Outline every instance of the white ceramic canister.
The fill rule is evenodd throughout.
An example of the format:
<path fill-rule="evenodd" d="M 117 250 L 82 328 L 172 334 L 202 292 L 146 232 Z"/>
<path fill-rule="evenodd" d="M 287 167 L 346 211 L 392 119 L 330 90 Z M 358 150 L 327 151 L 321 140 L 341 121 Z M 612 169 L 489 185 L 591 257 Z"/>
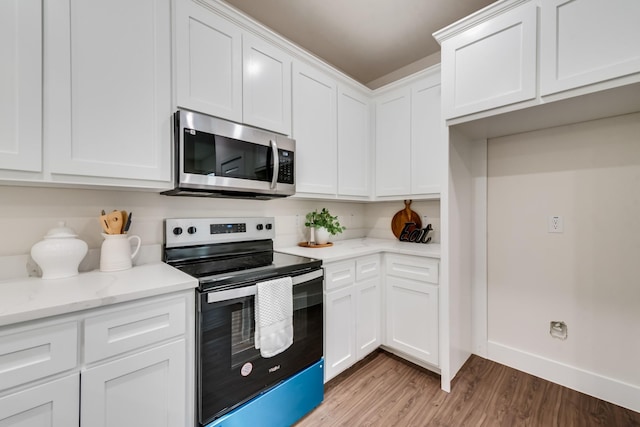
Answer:
<path fill-rule="evenodd" d="M 139 236 L 122 234 L 109 234 L 101 233 L 105 240 L 103 242 L 101 246 L 100 263 L 100 271 L 107 272 L 125 270 L 132 267 L 132 260 L 137 254 L 140 248 L 141 240 Z M 136 240 L 136 248 L 132 251 L 130 240 Z"/>
<path fill-rule="evenodd" d="M 42 269 L 42 279 L 57 279 L 71 277 L 78 275 L 78 267 L 81 262 L 87 253 L 88 249 L 87 243 L 79 239 L 73 229 L 65 226 L 65 221 L 58 222 L 58 227 L 52 229 L 45 235 L 43 240 L 35 244 L 31 249 L 31 255 L 34 260 Z"/>

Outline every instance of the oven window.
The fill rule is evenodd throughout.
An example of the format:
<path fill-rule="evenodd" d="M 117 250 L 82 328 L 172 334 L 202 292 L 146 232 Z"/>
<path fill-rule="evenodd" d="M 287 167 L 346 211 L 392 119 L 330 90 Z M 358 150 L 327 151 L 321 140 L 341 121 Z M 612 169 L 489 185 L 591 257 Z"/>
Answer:
<path fill-rule="evenodd" d="M 240 302 L 233 304 L 231 308 L 231 365 L 232 369 L 239 367 L 260 357 L 260 352 L 255 347 L 255 298 L 247 298 Z M 308 313 L 304 310 L 309 304 L 308 292 L 300 292 L 295 294 L 293 302 L 294 311 L 293 315 L 294 335 L 295 339 L 300 340 L 305 339 L 308 335 Z"/>
<path fill-rule="evenodd" d="M 245 179 L 270 182 L 273 172 L 273 161 L 271 147 L 237 140 L 204 132 L 184 128 L 184 173 L 221 177 Z"/>
<path fill-rule="evenodd" d="M 260 357 L 260 351 L 255 349 L 255 337 L 254 333 L 255 327 L 255 323 L 254 298 L 246 298 L 242 302 L 231 305 L 231 367 L 234 369 Z"/>

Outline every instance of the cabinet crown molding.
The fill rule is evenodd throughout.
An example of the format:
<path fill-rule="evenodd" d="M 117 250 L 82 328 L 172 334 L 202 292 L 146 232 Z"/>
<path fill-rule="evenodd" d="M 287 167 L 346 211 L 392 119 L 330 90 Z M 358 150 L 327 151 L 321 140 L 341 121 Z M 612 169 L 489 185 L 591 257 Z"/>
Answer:
<path fill-rule="evenodd" d="M 502 0 L 494 3 L 444 28 L 433 33 L 433 36 L 440 45 L 445 41 L 456 35 L 461 33 L 481 23 L 492 19 L 497 16 L 517 7 L 535 0 Z"/>
<path fill-rule="evenodd" d="M 387 84 L 370 92 L 373 98 L 390 91 L 397 89 L 406 85 L 410 85 L 423 79 L 431 78 L 436 79 L 436 84 L 440 84 L 440 78 L 441 64 L 439 63 L 419 71 L 395 81 Z"/>

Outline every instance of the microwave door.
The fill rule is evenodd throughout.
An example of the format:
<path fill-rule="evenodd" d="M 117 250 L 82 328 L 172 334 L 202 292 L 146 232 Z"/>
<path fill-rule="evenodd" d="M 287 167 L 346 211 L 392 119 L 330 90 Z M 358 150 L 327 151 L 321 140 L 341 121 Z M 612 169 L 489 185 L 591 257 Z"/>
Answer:
<path fill-rule="evenodd" d="M 256 143 L 236 140 L 228 137 L 185 129 L 184 134 L 181 181 L 181 186 L 205 190 L 226 191 L 245 191 L 268 192 L 272 187 L 274 181 L 273 174 L 274 169 L 272 147 Z"/>

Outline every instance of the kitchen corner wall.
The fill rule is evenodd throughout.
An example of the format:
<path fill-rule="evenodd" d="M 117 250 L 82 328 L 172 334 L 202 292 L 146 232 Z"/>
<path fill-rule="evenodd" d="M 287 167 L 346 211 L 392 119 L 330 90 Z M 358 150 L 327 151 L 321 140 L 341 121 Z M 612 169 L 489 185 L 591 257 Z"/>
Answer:
<path fill-rule="evenodd" d="M 640 324 L 640 113 L 628 115 L 493 139 L 488 142 L 488 320 L 489 353 L 502 354 L 523 366 L 548 366 L 549 361 L 559 369 L 542 371 L 557 381 L 584 382 L 583 373 L 590 373 L 589 382 L 594 385 L 603 377 L 635 390 L 636 396 L 640 389 L 640 342 L 638 335 Z M 564 341 L 550 336 L 550 321 L 565 321 L 568 327 L 568 337 Z M 548 216 L 563 216 L 564 233 L 548 233 Z M 573 369 L 571 375 L 558 375 L 567 368 Z M 628 393 L 619 400 L 626 401 L 632 393 Z"/>
<path fill-rule="evenodd" d="M 276 220 L 275 248 L 292 246 L 309 238 L 304 224 L 306 212 L 325 207 L 347 227 L 346 231 L 333 239 L 338 240 L 366 237 L 393 238 L 390 227 L 392 216 L 404 206 L 402 201 L 381 203 L 330 202 L 317 200 L 302 200 L 291 198 L 266 201 L 183 197 L 170 197 L 148 192 L 82 189 L 41 188 L 14 186 L 0 186 L 0 257 L 29 254 L 31 247 L 43 238 L 47 231 L 63 221 L 77 232 L 80 239 L 86 241 L 90 249 L 98 249 L 103 241 L 98 217 L 101 210 L 110 211 L 115 209 L 133 212 L 132 225 L 129 234 L 139 235 L 144 245 L 160 245 L 163 240 L 163 219 L 173 217 L 224 217 L 247 216 L 274 216 Z M 439 201 L 415 202 L 411 208 L 422 215 L 427 215 L 436 230 L 434 236 L 439 236 Z"/>
<path fill-rule="evenodd" d="M 374 203 L 366 206 L 365 223 L 365 227 L 367 230 L 367 237 L 378 238 L 395 239 L 390 226 L 393 217 L 398 211 L 403 210 L 405 206 L 402 200 L 401 201 L 385 202 Z M 431 233 L 432 243 L 440 243 L 440 200 L 430 200 L 428 201 L 413 201 L 411 205 L 411 210 L 415 212 L 421 217 L 424 228 L 427 224 L 431 224 L 434 230 Z"/>

